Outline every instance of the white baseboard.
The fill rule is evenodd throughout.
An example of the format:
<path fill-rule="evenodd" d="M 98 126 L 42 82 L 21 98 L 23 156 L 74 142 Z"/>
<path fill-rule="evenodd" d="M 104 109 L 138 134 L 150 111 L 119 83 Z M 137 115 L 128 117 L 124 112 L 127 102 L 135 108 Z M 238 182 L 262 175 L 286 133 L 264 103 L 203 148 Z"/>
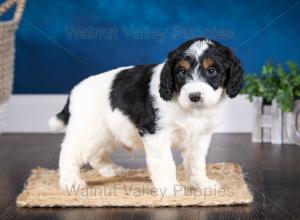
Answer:
<path fill-rule="evenodd" d="M 6 109 L 4 113 L 5 115 L 3 133 L 46 133 L 50 132 L 47 123 L 49 118 L 59 112 L 63 107 L 67 99 L 67 95 L 13 95 L 9 101 L 8 101 Z M 245 95 L 241 95 L 236 98 L 229 101 L 224 110 L 223 116 L 218 129 L 217 130 L 218 133 L 247 133 L 252 131 L 252 104 L 246 99 Z"/>

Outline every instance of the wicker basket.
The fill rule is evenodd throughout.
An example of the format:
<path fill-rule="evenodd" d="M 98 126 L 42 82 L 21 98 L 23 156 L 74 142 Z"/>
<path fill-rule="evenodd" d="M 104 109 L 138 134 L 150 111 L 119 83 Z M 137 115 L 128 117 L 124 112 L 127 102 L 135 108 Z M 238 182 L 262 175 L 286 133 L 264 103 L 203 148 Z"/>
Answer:
<path fill-rule="evenodd" d="M 13 82 L 14 65 L 15 45 L 15 31 L 17 30 L 20 19 L 23 12 L 24 7 L 25 3 L 25 0 L 8 0 L 0 5 L 0 16 L 1 16 L 16 4 L 17 4 L 14 16 L 12 20 L 8 21 L 0 22 L 0 104 L 8 100 L 12 92 Z"/>
<path fill-rule="evenodd" d="M 1 132 L 1 126 L 3 123 L 4 111 L 5 103 L 9 98 L 12 92 L 13 84 L 14 65 L 15 49 L 15 34 L 24 9 L 25 4 L 25 0 L 7 0 L 0 5 L 0 17 L 11 8 L 16 5 L 15 13 L 12 20 L 6 21 L 0 21 L 0 134 Z"/>

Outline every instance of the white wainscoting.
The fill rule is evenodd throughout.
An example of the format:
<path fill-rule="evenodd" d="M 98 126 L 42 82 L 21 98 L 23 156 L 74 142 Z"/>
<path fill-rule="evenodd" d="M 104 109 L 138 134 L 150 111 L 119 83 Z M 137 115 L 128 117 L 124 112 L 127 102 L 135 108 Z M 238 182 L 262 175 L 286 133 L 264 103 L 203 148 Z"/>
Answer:
<path fill-rule="evenodd" d="M 60 111 L 65 103 L 68 95 L 13 95 L 7 104 L 5 112 L 4 111 L 5 116 L 4 120 L 5 124 L 2 130 L 5 133 L 46 133 L 50 132 L 47 122 L 50 117 Z M 241 95 L 236 98 L 229 100 L 224 110 L 221 122 L 217 131 L 219 133 L 244 133 L 251 132 L 252 128 L 252 104 L 247 100 L 245 95 Z"/>

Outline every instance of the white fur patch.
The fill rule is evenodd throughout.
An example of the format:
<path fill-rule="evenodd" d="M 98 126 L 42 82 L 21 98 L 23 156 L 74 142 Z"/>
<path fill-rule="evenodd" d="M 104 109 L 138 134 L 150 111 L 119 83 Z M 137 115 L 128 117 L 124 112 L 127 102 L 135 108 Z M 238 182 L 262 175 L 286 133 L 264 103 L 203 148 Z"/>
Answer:
<path fill-rule="evenodd" d="M 64 128 L 65 126 L 63 122 L 64 121 L 62 121 L 55 116 L 54 116 L 50 118 L 48 122 L 48 125 L 52 132 L 53 131 L 58 131 Z"/>
<path fill-rule="evenodd" d="M 199 58 L 204 52 L 208 47 L 209 44 L 212 44 L 212 42 L 207 40 L 203 40 L 201 41 L 197 41 L 190 46 L 186 51 L 185 53 L 188 55 L 191 55 L 196 58 Z"/>
<path fill-rule="evenodd" d="M 186 109 L 197 108 L 207 108 L 212 107 L 220 101 L 223 91 L 223 90 L 220 86 L 218 89 L 214 90 L 208 83 L 200 81 L 192 80 L 194 81 L 187 82 L 181 89 L 178 99 L 179 104 L 184 108 Z M 201 93 L 201 99 L 199 102 L 195 103 L 190 101 L 189 94 L 199 92 Z"/>

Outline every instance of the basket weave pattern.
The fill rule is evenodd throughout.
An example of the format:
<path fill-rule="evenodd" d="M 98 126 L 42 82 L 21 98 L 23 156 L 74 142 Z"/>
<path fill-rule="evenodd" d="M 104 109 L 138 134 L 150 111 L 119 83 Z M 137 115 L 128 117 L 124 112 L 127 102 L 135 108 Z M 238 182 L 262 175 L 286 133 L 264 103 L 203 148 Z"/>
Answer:
<path fill-rule="evenodd" d="M 19 22 L 23 12 L 25 4 L 25 0 L 8 0 L 0 5 L 0 16 L 2 15 L 15 5 L 16 7 L 15 13 L 13 19 L 9 21 L 0 22 L 0 104 L 6 101 L 10 96 L 12 92 L 13 84 L 14 65 L 15 51 L 15 33 L 18 27 Z"/>

